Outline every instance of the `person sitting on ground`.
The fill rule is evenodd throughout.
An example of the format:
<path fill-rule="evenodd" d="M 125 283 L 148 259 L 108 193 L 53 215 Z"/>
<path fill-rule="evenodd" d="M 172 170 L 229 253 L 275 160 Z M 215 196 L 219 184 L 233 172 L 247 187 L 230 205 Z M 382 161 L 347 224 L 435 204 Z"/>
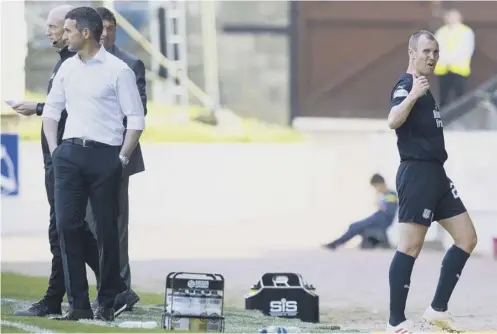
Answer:
<path fill-rule="evenodd" d="M 396 192 L 389 189 L 383 177 L 379 174 L 375 174 L 371 177 L 370 184 L 375 190 L 378 198 L 377 202 L 378 206 L 378 210 L 370 216 L 360 221 L 351 224 L 348 229 L 341 237 L 330 243 L 323 245 L 326 249 L 334 250 L 338 247 L 343 245 L 356 236 L 361 235 L 365 241 L 361 244 L 362 248 L 389 247 L 388 240 L 386 232 L 394 220 L 398 205 L 398 198 Z"/>

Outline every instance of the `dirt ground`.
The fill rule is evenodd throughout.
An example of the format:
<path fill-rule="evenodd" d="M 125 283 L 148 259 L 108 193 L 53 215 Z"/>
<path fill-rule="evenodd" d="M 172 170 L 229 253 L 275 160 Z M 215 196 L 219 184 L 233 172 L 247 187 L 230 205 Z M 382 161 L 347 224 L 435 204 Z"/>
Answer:
<path fill-rule="evenodd" d="M 227 286 L 227 303 L 243 308 L 243 296 L 264 272 L 288 271 L 301 273 L 307 281 L 315 286 L 320 297 L 320 306 L 323 320 L 352 329 L 379 330 L 384 329 L 388 313 L 388 268 L 394 251 L 375 251 L 363 252 L 349 249 L 332 252 L 319 249 L 299 251 L 273 252 L 260 258 L 191 260 L 187 259 L 170 259 L 132 262 L 133 281 L 140 291 L 163 292 L 163 279 L 168 272 L 176 271 L 216 272 L 225 275 Z M 469 260 L 451 300 L 450 309 L 461 329 L 473 331 L 497 330 L 497 261 L 488 258 L 474 257 Z M 421 325 L 420 317 L 425 309 L 430 303 L 436 286 L 443 252 L 424 251 L 418 259 L 413 273 L 406 314 L 417 324 L 419 330 L 435 330 Z M 48 263 L 2 263 L 2 270 L 13 270 L 28 274 L 43 275 L 48 274 L 49 267 Z"/>

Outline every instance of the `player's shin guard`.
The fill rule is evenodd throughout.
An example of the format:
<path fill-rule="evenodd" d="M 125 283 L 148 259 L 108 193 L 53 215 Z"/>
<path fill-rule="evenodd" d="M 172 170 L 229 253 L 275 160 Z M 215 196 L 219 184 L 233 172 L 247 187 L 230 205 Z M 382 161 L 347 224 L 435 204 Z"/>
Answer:
<path fill-rule="evenodd" d="M 458 281 L 464 267 L 470 255 L 458 247 L 453 245 L 447 252 L 442 262 L 441 271 L 436 291 L 431 306 L 435 311 L 444 312 L 448 310 L 448 303 L 452 293 Z"/>
<path fill-rule="evenodd" d="M 390 313 L 389 324 L 392 326 L 397 326 L 406 320 L 405 311 L 406 303 L 410 285 L 410 280 L 415 260 L 415 258 L 404 253 L 397 251 L 392 260 L 389 272 L 390 296 Z"/>

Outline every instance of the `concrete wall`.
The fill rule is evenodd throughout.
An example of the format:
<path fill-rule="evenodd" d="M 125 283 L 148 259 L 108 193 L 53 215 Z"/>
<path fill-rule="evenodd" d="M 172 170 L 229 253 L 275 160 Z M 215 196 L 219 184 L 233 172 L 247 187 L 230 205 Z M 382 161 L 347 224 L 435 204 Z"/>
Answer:
<path fill-rule="evenodd" d="M 222 28 L 224 24 L 254 24 L 286 27 L 289 22 L 287 1 L 216 1 L 216 9 L 218 32 L 218 56 L 221 98 L 222 103 L 242 116 L 254 117 L 276 123 L 287 124 L 289 117 L 289 64 L 288 39 L 286 35 L 235 34 L 223 32 Z M 203 87 L 203 45 L 201 31 L 200 1 L 189 1 L 187 5 L 188 21 L 187 25 L 188 37 L 188 49 L 189 75 L 194 82 Z"/>
<path fill-rule="evenodd" d="M 393 188 L 398 161 L 394 135 L 389 132 L 336 130 L 321 134 L 314 134 L 308 143 L 287 145 L 217 144 L 172 144 L 142 145 L 148 171 L 132 177 L 130 188 L 131 206 L 130 218 L 131 258 L 137 259 L 154 254 L 160 259 L 165 253 L 173 252 L 192 258 L 215 256 L 228 257 L 252 255 L 275 251 L 313 249 L 342 233 L 350 223 L 371 213 L 374 207 L 373 193 L 368 184 L 369 176 L 376 171 L 384 174 Z M 477 251 L 488 256 L 492 253 L 492 237 L 497 237 L 497 178 L 495 174 L 497 159 L 493 151 L 497 144 L 497 135 L 493 133 L 446 133 L 449 150 L 448 173 L 455 183 L 475 222 L 480 241 Z M 2 198 L 2 261 L 46 259 L 50 256 L 46 246 L 48 215 L 48 207 L 45 196 L 42 161 L 38 143 L 21 143 L 20 170 L 21 195 L 17 198 Z M 24 245 L 25 252 L 21 254 L 12 250 Z M 433 238 L 436 228 L 431 228 L 429 238 Z M 395 243 L 395 228 L 392 232 Z"/>

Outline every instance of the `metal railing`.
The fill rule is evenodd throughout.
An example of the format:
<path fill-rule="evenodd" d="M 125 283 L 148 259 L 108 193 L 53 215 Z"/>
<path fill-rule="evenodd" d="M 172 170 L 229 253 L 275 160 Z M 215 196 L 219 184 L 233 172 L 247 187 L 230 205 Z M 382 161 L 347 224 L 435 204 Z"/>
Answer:
<path fill-rule="evenodd" d="M 445 125 L 448 129 L 467 130 L 497 130 L 497 75 L 494 76 L 471 92 L 468 93 L 441 110 L 442 115 Z"/>
<path fill-rule="evenodd" d="M 111 1 L 105 2 L 106 7 L 113 11 L 119 26 L 134 40 L 158 62 L 162 66 L 168 69 L 168 73 L 178 80 L 186 80 L 185 85 L 190 93 L 205 107 L 211 109 L 216 107 L 213 99 L 189 78 L 186 75 L 183 79 L 174 63 L 174 62 L 165 57 L 158 49 L 153 46 L 151 42 L 144 37 L 132 24 L 117 11 L 114 8 Z"/>
<path fill-rule="evenodd" d="M 117 11 L 113 5 L 113 1 L 104 1 L 103 5 L 113 12 L 116 18 L 117 23 L 124 31 L 156 61 L 162 66 L 168 70 L 169 75 L 178 80 L 183 80 L 185 85 L 188 90 L 205 108 L 210 109 L 215 113 L 219 106 L 218 96 L 213 98 L 197 85 L 187 76 L 181 76 L 173 61 L 167 58 L 123 16 Z M 214 54 L 211 46 L 208 57 L 205 53 L 204 57 L 208 58 L 209 77 L 217 76 L 217 48 Z M 26 19 L 30 22 L 45 29 L 46 25 L 45 21 L 37 14 L 30 11 L 26 11 Z M 147 79 L 155 81 L 165 82 L 166 80 L 154 72 L 146 69 Z M 215 17 L 211 13 L 203 24 L 206 26 L 215 24 Z M 213 39 L 216 31 L 211 28 L 204 36 L 204 45 L 207 38 Z M 214 82 L 214 85 L 218 85 L 217 79 L 215 80 L 210 79 L 210 82 Z M 205 9 L 212 9 L 209 7 L 201 7 Z"/>

